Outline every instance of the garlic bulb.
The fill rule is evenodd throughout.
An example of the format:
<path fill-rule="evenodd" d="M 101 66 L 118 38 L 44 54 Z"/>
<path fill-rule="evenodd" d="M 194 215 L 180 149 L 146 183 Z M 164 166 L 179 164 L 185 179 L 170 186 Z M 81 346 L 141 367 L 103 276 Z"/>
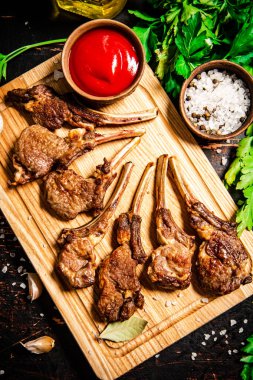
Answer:
<path fill-rule="evenodd" d="M 51 351 L 55 344 L 55 340 L 52 338 L 48 336 L 43 336 L 33 340 L 29 341 L 24 344 L 21 342 L 22 346 L 26 348 L 29 351 L 35 354 L 39 354 L 46 353 L 50 351 Z"/>
<path fill-rule="evenodd" d="M 31 302 L 37 299 L 41 295 L 43 288 L 42 282 L 41 281 L 39 277 L 36 273 L 28 273 L 28 278 L 29 294 L 31 298 Z"/>

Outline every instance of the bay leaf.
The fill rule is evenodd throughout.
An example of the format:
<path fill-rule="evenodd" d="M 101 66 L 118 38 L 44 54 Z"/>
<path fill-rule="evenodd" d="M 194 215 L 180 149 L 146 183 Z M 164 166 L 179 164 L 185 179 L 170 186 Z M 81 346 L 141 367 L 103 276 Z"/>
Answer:
<path fill-rule="evenodd" d="M 122 322 L 114 322 L 107 325 L 104 331 L 100 334 L 99 338 L 109 340 L 115 342 L 120 342 L 127 341 L 133 339 L 139 335 L 140 334 L 141 334 L 148 322 L 146 320 L 136 317 L 132 316 L 130 319 Z"/>

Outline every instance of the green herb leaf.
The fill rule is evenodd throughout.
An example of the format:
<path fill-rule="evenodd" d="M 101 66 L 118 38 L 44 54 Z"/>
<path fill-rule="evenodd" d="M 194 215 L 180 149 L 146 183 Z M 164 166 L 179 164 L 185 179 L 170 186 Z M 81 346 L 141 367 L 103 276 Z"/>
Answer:
<path fill-rule="evenodd" d="M 246 133 L 246 135 L 249 136 L 253 136 L 253 124 L 252 124 L 247 128 Z"/>
<path fill-rule="evenodd" d="M 226 56 L 226 57 L 230 57 L 248 54 L 248 53 L 252 53 L 253 47 L 253 21 L 251 24 L 247 25 L 239 31 L 234 40 L 230 50 Z"/>
<path fill-rule="evenodd" d="M 253 136 L 249 136 L 249 137 L 244 138 L 241 140 L 237 149 L 237 154 L 236 152 L 237 157 L 243 157 L 247 155 L 252 154 L 253 142 Z"/>
<path fill-rule="evenodd" d="M 225 1 L 219 0 L 148 0 L 149 4 L 159 17 L 155 17 L 151 10 L 150 15 L 133 10 L 138 21 L 136 27 L 145 28 L 146 35 L 144 48 L 149 62 L 152 68 L 157 75 L 166 91 L 173 97 L 177 97 L 179 92 L 178 87 L 180 87 L 189 70 L 193 70 L 196 66 L 210 60 L 226 58 L 243 66 L 253 76 L 253 61 L 252 52 L 253 4 L 252 0 L 229 0 Z M 149 27 L 155 33 L 156 43 L 154 43 L 148 31 Z M 171 48 L 174 52 L 171 57 Z M 186 63 L 185 68 L 182 63 Z"/>
<path fill-rule="evenodd" d="M 146 61 L 149 62 L 152 56 L 152 51 L 149 46 L 149 39 L 151 31 L 151 29 L 150 27 L 148 28 L 136 26 L 136 27 L 133 28 L 134 31 L 138 36 L 144 48 L 146 56 Z"/>
<path fill-rule="evenodd" d="M 247 363 L 253 363 L 253 356 L 251 355 L 247 356 L 246 356 L 241 359 L 242 362 Z"/>
<path fill-rule="evenodd" d="M 248 343 L 244 348 L 243 346 L 242 351 L 246 353 L 251 354 L 253 355 L 253 342 Z"/>
<path fill-rule="evenodd" d="M 243 191 L 243 194 L 246 199 L 245 203 L 243 205 L 238 211 L 236 215 L 236 221 L 238 225 L 237 228 L 238 236 L 241 236 L 242 232 L 246 229 L 251 230 L 253 226 L 253 186 L 252 186 L 250 187 L 249 187 Z"/>
<path fill-rule="evenodd" d="M 241 376 L 242 380 L 252 380 L 253 376 L 252 378 L 253 372 L 253 367 L 251 365 L 247 364 L 245 364 L 241 373 Z"/>
<path fill-rule="evenodd" d="M 182 75 L 185 79 L 188 78 L 191 72 L 191 69 L 189 65 L 185 59 L 183 55 L 179 55 L 179 56 L 176 61 L 175 66 L 175 67 L 177 74 Z"/>
<path fill-rule="evenodd" d="M 52 44 L 65 42 L 67 40 L 65 39 L 58 39 L 54 40 L 50 40 L 37 43 L 21 47 L 10 53 L 6 55 L 0 53 L 0 82 L 2 78 L 6 79 L 7 63 L 14 58 L 26 51 L 33 48 L 46 45 Z"/>
<path fill-rule="evenodd" d="M 151 22 L 158 20 L 157 18 L 152 17 L 147 14 L 143 12 L 141 12 L 138 10 L 128 10 L 128 14 L 129 13 L 142 20 L 147 21 L 153 21 Z"/>
<path fill-rule="evenodd" d="M 102 339 L 111 340 L 109 341 L 118 342 L 127 341 L 133 339 L 139 335 L 140 334 L 141 334 L 148 322 L 140 318 L 139 318 L 132 316 L 130 319 L 122 322 L 115 322 L 108 324 L 104 331 L 98 336 Z"/>
<path fill-rule="evenodd" d="M 243 173 L 240 177 L 240 179 L 236 186 L 236 189 L 241 190 L 245 189 L 250 186 L 253 185 L 253 170 L 250 168 L 246 168 L 248 169 L 242 169 L 242 173 Z"/>
<path fill-rule="evenodd" d="M 241 160 L 240 158 L 236 158 L 231 164 L 228 170 L 225 175 L 225 180 L 227 184 L 231 186 L 236 180 L 237 177 L 240 172 L 241 168 Z"/>

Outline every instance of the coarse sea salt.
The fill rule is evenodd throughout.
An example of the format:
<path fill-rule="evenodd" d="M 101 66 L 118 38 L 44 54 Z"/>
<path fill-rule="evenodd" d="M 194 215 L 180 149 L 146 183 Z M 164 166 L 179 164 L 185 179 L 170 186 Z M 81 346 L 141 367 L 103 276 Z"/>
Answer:
<path fill-rule="evenodd" d="M 230 74 L 213 69 L 197 75 L 186 89 L 184 103 L 186 114 L 194 125 L 203 132 L 210 134 L 226 135 L 238 129 L 243 123 L 247 117 L 250 106 L 250 93 L 244 82 L 234 74 Z"/>

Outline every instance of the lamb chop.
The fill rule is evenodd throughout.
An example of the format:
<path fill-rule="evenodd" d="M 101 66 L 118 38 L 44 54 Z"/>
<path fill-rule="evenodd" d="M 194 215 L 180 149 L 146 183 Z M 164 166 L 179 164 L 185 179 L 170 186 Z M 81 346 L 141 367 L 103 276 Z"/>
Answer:
<path fill-rule="evenodd" d="M 34 123 L 39 124 L 50 130 L 54 130 L 60 128 L 66 124 L 72 127 L 80 127 L 89 130 L 94 130 L 95 125 L 97 126 L 112 125 L 117 125 L 137 123 L 147 120 L 151 120 L 157 116 L 157 108 L 149 110 L 128 114 L 115 115 L 90 109 L 82 105 L 78 105 L 73 96 L 69 95 L 60 98 L 54 89 L 46 85 L 40 84 L 27 89 L 18 88 L 8 92 L 5 98 L 6 103 L 20 110 L 24 110 L 32 114 Z"/>
<path fill-rule="evenodd" d="M 33 125 L 24 129 L 15 144 L 13 159 L 13 165 L 15 169 L 14 177 L 14 181 L 9 184 L 14 185 L 24 184 L 39 178 L 43 177 L 56 167 L 68 167 L 74 159 L 92 150 L 98 145 L 110 141 L 143 135 L 146 132 L 144 128 L 137 128 L 112 132 L 103 135 L 93 132 L 88 132 L 84 129 L 74 129 L 70 131 L 67 137 L 63 138 L 56 135 L 40 125 Z"/>
<path fill-rule="evenodd" d="M 165 193 L 165 183 L 167 175 L 168 159 L 168 155 L 163 155 L 159 157 L 157 164 L 156 179 L 156 216 L 157 238 L 161 246 L 152 252 L 152 262 L 148 269 L 148 274 L 152 282 L 161 287 L 172 290 L 179 289 L 185 289 L 190 285 L 191 277 L 192 258 L 195 248 L 194 242 L 195 238 L 186 234 L 183 230 L 176 225 L 171 213 L 166 206 Z"/>
<path fill-rule="evenodd" d="M 198 277 L 201 286 L 206 292 L 216 295 L 223 295 L 231 292 L 240 287 L 241 284 L 246 284 L 252 282 L 252 274 L 251 276 L 252 264 L 249 255 L 240 240 L 238 239 L 236 231 L 236 223 L 225 221 L 215 216 L 213 212 L 209 211 L 204 204 L 197 200 L 190 190 L 188 185 L 181 175 L 181 172 L 176 157 L 171 157 L 169 163 L 176 183 L 180 192 L 186 203 L 190 218 L 191 225 L 197 232 L 200 238 L 204 240 L 200 246 L 196 265 Z"/>
<path fill-rule="evenodd" d="M 63 276 L 66 281 L 74 288 L 82 288 L 90 286 L 94 283 L 95 277 L 95 270 L 97 266 L 96 257 L 94 252 L 94 248 L 103 238 L 111 223 L 111 220 L 115 212 L 119 202 L 129 181 L 130 176 L 134 165 L 130 162 L 124 165 L 124 166 L 116 187 L 107 205 L 100 215 L 87 224 L 78 228 L 70 229 L 64 229 L 59 237 L 58 242 L 60 244 L 61 248 L 57 265 L 57 269 Z"/>
<path fill-rule="evenodd" d="M 103 164 L 97 166 L 95 171 L 90 177 L 86 179 L 72 170 L 73 169 L 58 169 L 48 174 L 45 178 L 44 184 L 45 196 L 48 203 L 58 216 L 66 220 L 74 219 L 79 213 L 92 210 L 94 215 L 98 215 L 103 208 L 104 195 L 116 176 L 115 170 L 129 152 L 140 143 L 140 138 L 136 137 L 115 155 L 111 161 L 107 161 L 105 157 Z"/>
<path fill-rule="evenodd" d="M 99 281 L 100 297 L 98 303 L 98 308 L 102 318 L 110 322 L 120 320 L 125 320 L 131 317 L 137 308 L 142 308 L 144 304 L 144 298 L 141 292 L 141 286 L 136 273 L 136 268 L 138 264 L 146 261 L 147 257 L 142 245 L 140 233 L 141 221 L 141 217 L 139 216 L 140 208 L 149 180 L 153 163 L 149 163 L 144 172 L 134 198 L 131 209 L 128 213 L 123 213 L 118 217 L 117 234 L 117 239 L 119 247 L 113 251 L 110 255 L 105 258 L 101 265 L 99 273 Z"/>

